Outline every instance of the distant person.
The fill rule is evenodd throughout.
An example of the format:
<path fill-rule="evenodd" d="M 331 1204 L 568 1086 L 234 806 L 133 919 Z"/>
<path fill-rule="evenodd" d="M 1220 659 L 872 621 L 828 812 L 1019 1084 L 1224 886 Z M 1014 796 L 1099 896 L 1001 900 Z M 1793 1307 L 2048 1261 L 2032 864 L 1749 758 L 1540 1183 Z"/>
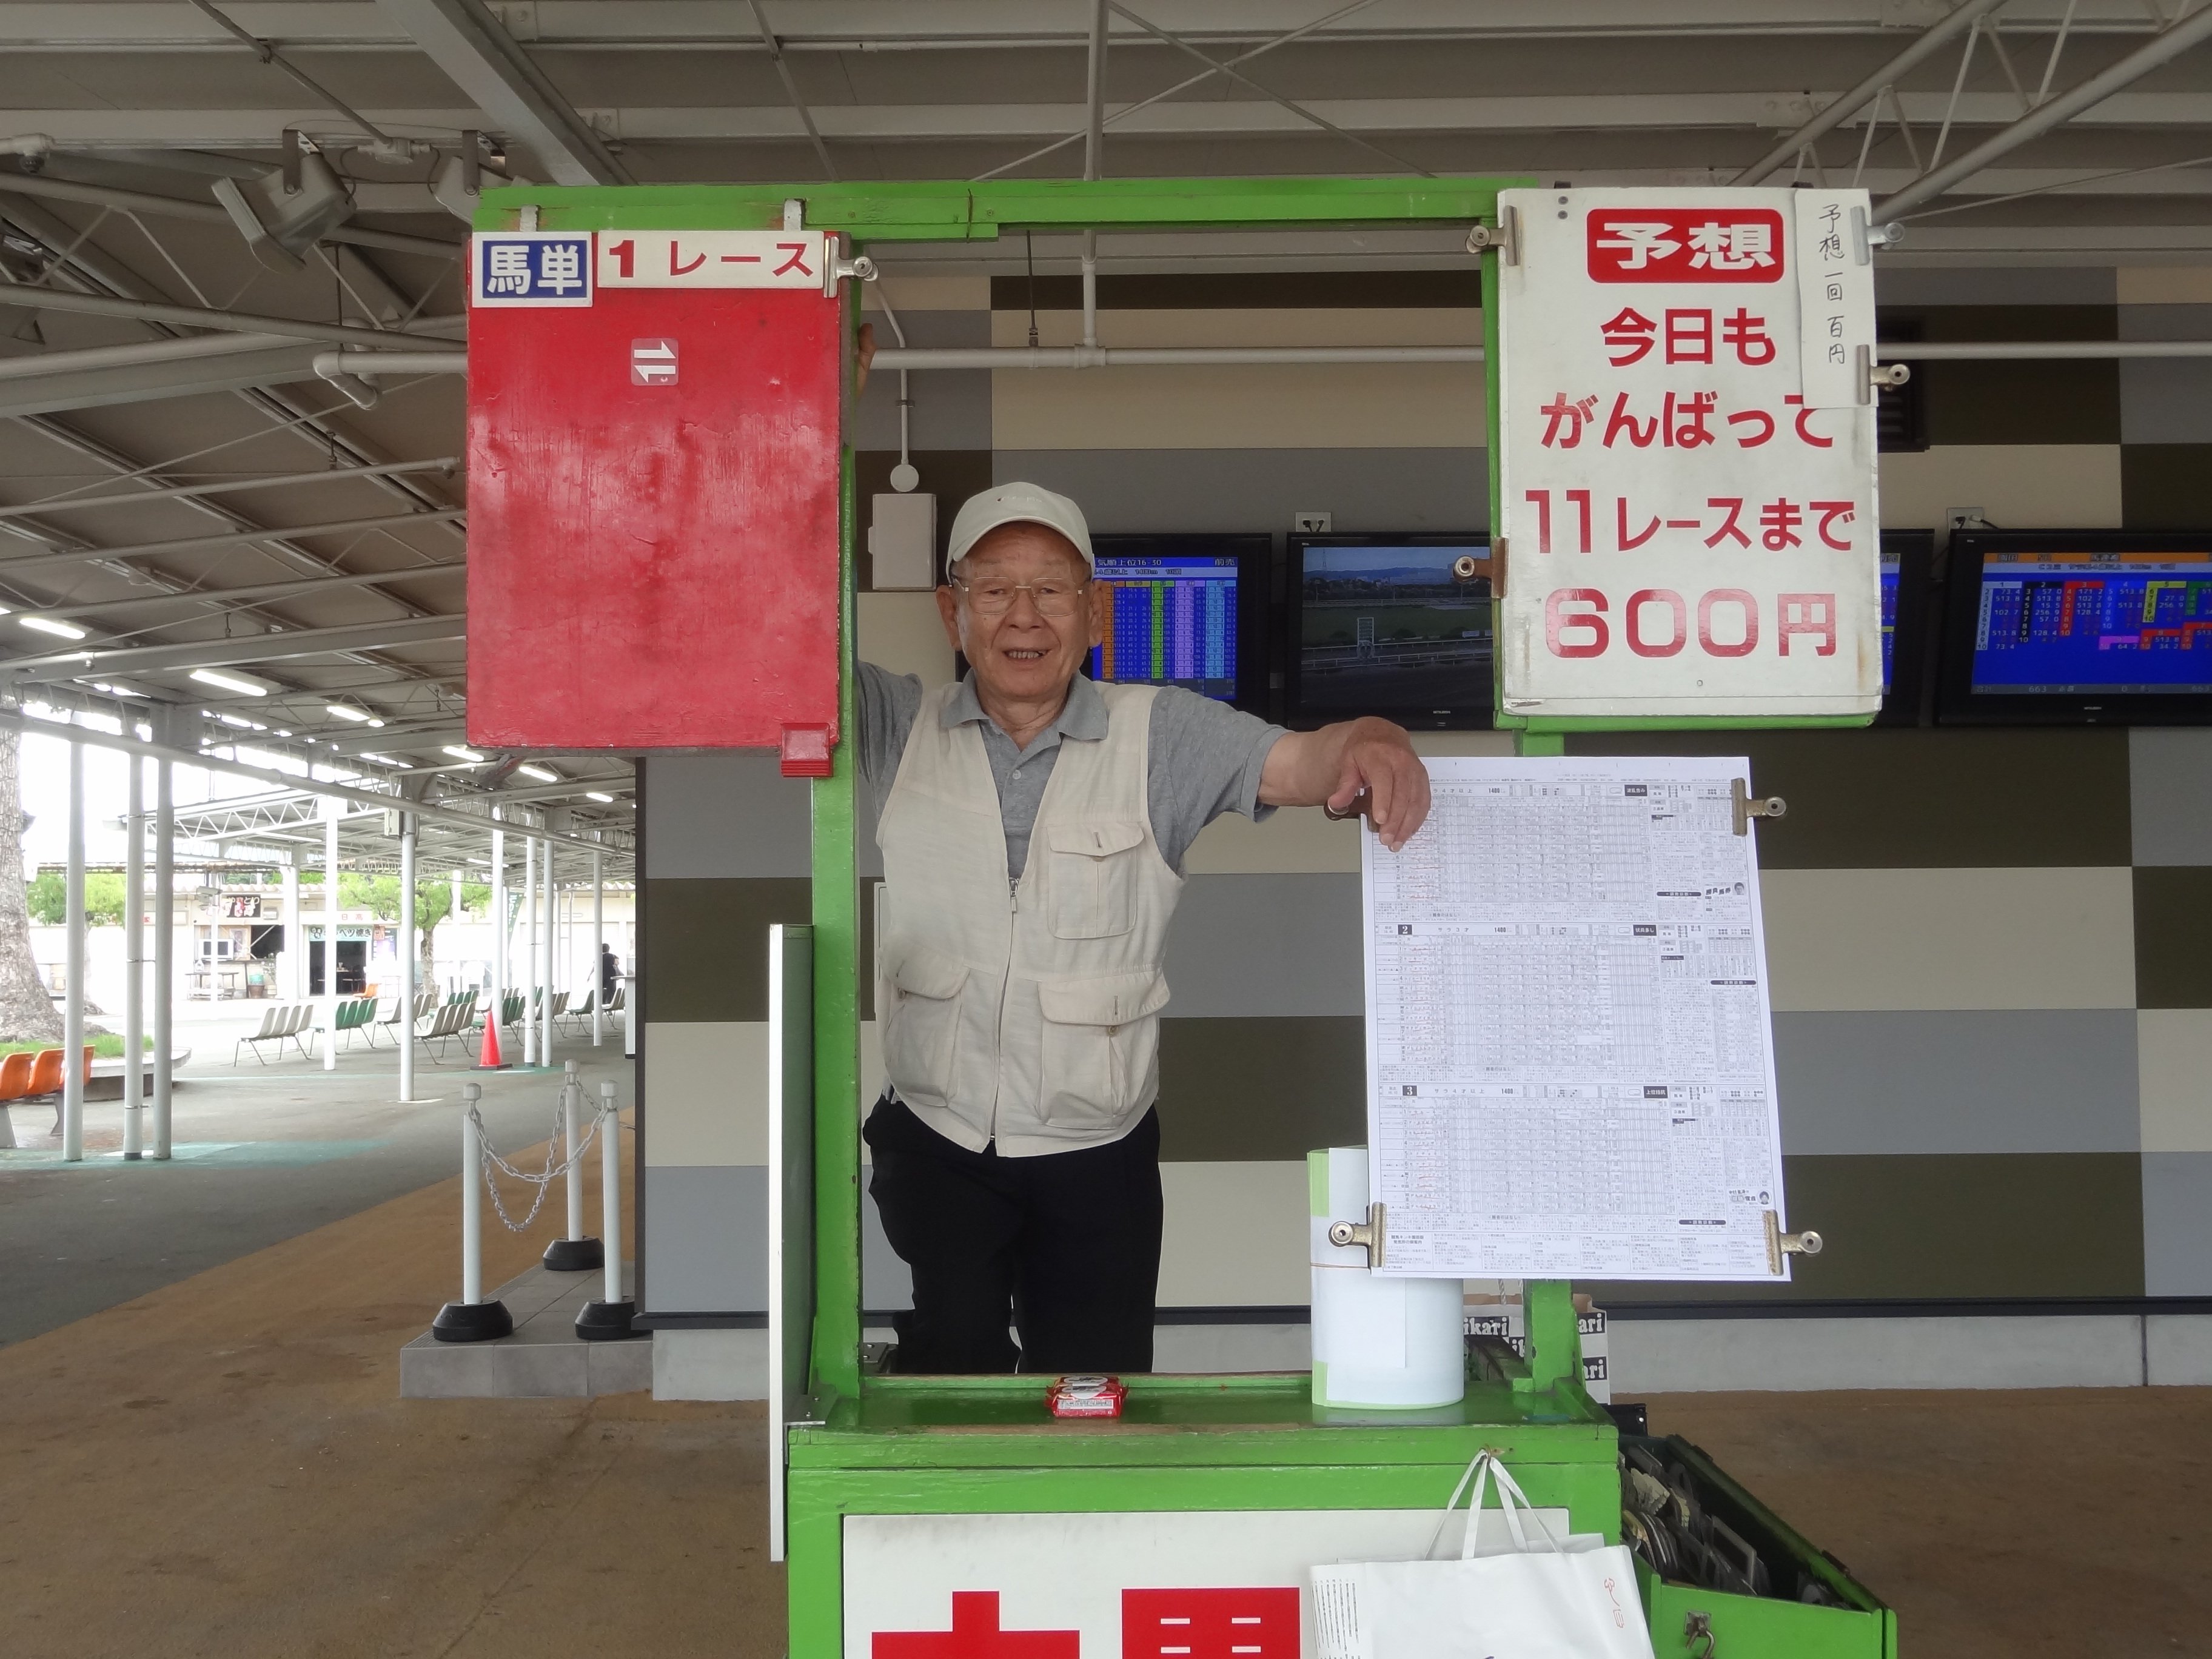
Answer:
<path fill-rule="evenodd" d="M 603 940 L 600 949 L 599 969 L 600 999 L 603 1005 L 610 1001 L 620 976 L 619 963 L 608 945 Z"/>

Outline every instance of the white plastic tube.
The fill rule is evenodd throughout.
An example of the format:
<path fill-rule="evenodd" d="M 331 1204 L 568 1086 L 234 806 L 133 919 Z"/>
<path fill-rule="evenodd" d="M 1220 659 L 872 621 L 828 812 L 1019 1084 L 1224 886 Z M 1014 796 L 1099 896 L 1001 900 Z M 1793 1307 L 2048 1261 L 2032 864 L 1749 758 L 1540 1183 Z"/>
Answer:
<path fill-rule="evenodd" d="M 1463 1285 L 1460 1279 L 1384 1277 L 1371 1271 L 1365 1246 L 1335 1246 L 1327 1237 L 1333 1221 L 1366 1222 L 1369 1202 L 1368 1154 L 1364 1148 L 1334 1148 L 1310 1153 L 1310 1222 L 1312 1290 L 1313 1396 L 1316 1406 L 1358 1408 L 1431 1408 L 1456 1404 L 1464 1395 Z"/>

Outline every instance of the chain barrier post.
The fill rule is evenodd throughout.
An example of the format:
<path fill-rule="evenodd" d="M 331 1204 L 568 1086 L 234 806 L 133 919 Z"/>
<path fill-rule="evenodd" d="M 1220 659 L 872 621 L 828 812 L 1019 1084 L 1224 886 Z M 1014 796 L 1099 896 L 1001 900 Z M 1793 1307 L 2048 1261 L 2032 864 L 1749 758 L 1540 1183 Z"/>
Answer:
<path fill-rule="evenodd" d="M 432 1324 L 432 1335 L 442 1342 L 469 1342 L 495 1340 L 513 1333 L 513 1318 L 502 1301 L 483 1299 L 482 1223 L 483 1194 L 489 1177 L 485 1170 L 483 1127 L 477 1109 L 482 1092 L 481 1085 L 472 1082 L 463 1085 L 462 1135 L 462 1290 L 460 1301 L 444 1304 Z"/>
<path fill-rule="evenodd" d="M 635 1328 L 635 1302 L 623 1294 L 623 1277 L 619 1141 L 620 1126 L 614 1082 L 605 1080 L 600 1085 L 601 1100 L 598 1128 L 600 1139 L 602 1191 L 602 1231 L 604 1237 L 604 1299 L 586 1304 L 579 1314 L 574 1325 L 579 1337 L 586 1340 L 613 1340 L 650 1335 Z"/>
<path fill-rule="evenodd" d="M 599 1240 L 587 1236 L 584 1230 L 584 1167 L 578 1151 L 580 1121 L 584 1109 L 584 1095 L 576 1060 L 565 1062 L 562 1096 L 568 1218 L 566 1236 L 550 1243 L 542 1259 L 544 1267 L 554 1272 L 586 1272 L 602 1266 L 603 1248 Z"/>

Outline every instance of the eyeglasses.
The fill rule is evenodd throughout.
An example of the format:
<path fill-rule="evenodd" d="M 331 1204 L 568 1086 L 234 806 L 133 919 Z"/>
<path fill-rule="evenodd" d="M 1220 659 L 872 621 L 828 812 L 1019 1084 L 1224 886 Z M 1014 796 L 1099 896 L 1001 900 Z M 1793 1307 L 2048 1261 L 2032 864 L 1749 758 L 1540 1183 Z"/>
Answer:
<path fill-rule="evenodd" d="M 1078 614 L 1085 584 L 1059 578 L 1029 583 L 1012 583 L 991 580 L 974 584 L 955 576 L 951 582 L 967 595 L 971 606 L 977 615 L 994 617 L 1006 614 L 1012 606 L 1017 594 L 1027 591 L 1039 615 L 1050 620 L 1066 620 Z"/>

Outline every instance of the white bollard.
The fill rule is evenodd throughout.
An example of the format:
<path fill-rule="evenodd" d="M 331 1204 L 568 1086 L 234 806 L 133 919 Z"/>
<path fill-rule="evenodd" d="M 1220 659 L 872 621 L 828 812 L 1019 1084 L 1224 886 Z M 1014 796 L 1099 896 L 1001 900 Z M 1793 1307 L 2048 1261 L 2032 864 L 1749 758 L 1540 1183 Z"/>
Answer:
<path fill-rule="evenodd" d="M 567 1158 L 566 1185 L 568 1222 L 566 1237 L 551 1241 L 543 1255 L 543 1265 L 551 1272 L 587 1272 L 601 1266 L 601 1242 L 584 1234 L 584 1168 L 575 1152 L 580 1141 L 580 1124 L 584 1110 L 583 1088 L 578 1073 L 578 1061 L 566 1061 L 562 1093 L 563 1122 L 563 1155 Z"/>
<path fill-rule="evenodd" d="M 432 1335 L 442 1342 L 469 1342 L 492 1340 L 510 1334 L 514 1328 L 511 1316 L 501 1300 L 483 1300 L 481 1229 L 483 1191 L 483 1151 L 477 1113 L 482 1085 L 472 1082 L 463 1085 L 462 1135 L 462 1299 L 443 1305 L 432 1325 Z"/>
<path fill-rule="evenodd" d="M 633 1301 L 623 1295 L 623 1281 L 619 1137 L 620 1125 L 614 1083 L 602 1082 L 599 1128 L 601 1154 L 604 1299 L 586 1304 L 574 1322 L 579 1337 L 587 1340 L 607 1340 L 649 1336 L 649 1332 L 635 1328 L 635 1309 Z"/>

